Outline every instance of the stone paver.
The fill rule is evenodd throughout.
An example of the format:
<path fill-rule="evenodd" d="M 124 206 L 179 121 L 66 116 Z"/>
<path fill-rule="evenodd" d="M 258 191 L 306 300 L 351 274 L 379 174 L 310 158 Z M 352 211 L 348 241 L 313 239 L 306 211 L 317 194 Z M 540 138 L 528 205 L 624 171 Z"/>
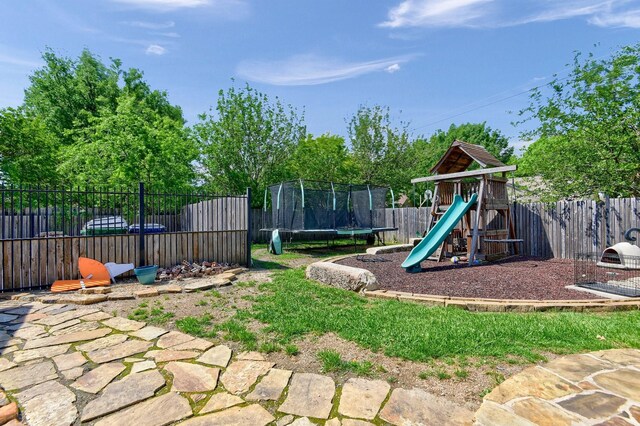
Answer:
<path fill-rule="evenodd" d="M 621 406 L 626 403 L 626 399 L 613 395 L 608 394 L 601 392 L 597 392 L 589 394 L 579 394 L 558 403 L 562 407 L 569 411 L 590 419 L 606 418 L 618 413 Z"/>
<path fill-rule="evenodd" d="M 608 362 L 589 355 L 584 355 L 572 355 L 555 359 L 544 366 L 544 368 L 557 374 L 570 381 L 577 382 L 598 371 L 611 368 L 612 364 Z"/>
<path fill-rule="evenodd" d="M 84 331 L 89 331 L 94 330 L 100 327 L 100 323 L 93 321 L 91 322 L 82 322 L 78 324 L 56 331 L 51 334 L 56 335 L 62 335 L 67 334 Z"/>
<path fill-rule="evenodd" d="M 375 418 L 390 389 L 390 385 L 386 382 L 381 380 L 368 380 L 357 378 L 351 378 L 344 384 L 338 410 L 341 415 L 348 417 L 371 420 Z"/>
<path fill-rule="evenodd" d="M 101 390 L 123 371 L 127 368 L 122 363 L 114 362 L 101 365 L 83 375 L 70 385 L 76 389 L 89 393 L 95 394 Z"/>
<path fill-rule="evenodd" d="M 180 351 L 165 349 L 167 350 L 153 350 L 146 353 L 143 357 L 153 359 L 159 363 L 165 362 L 182 360 L 195 358 L 200 355 L 200 352 L 190 351 Z"/>
<path fill-rule="evenodd" d="M 414 388 L 410 390 L 397 388 L 393 391 L 388 401 L 380 413 L 380 418 L 394 425 L 398 426 L 407 424 L 444 425 L 468 425 L 473 417 L 473 413 L 444 398 L 429 393 L 421 389 Z"/>
<path fill-rule="evenodd" d="M 52 361 L 44 361 L 36 364 L 27 365 L 10 369 L 0 373 L 0 385 L 5 390 L 13 390 L 20 389 L 54 379 L 58 377 Z"/>
<path fill-rule="evenodd" d="M 120 317 L 114 317 L 104 321 L 103 322 L 104 325 L 123 332 L 136 331 L 142 328 L 146 325 L 144 322 L 135 321 Z"/>
<path fill-rule="evenodd" d="M 204 351 L 208 349 L 213 346 L 213 343 L 207 340 L 199 338 L 197 338 L 187 342 L 173 346 L 169 349 L 174 350 L 193 350 Z"/>
<path fill-rule="evenodd" d="M 148 341 L 153 340 L 162 335 L 168 333 L 168 330 L 161 328 L 153 326 L 147 326 L 136 331 L 131 333 L 130 332 L 130 336 L 136 337 Z"/>
<path fill-rule="evenodd" d="M 231 349 L 224 345 L 220 345 L 212 348 L 208 350 L 197 359 L 198 362 L 212 365 L 222 367 L 227 367 L 232 354 Z"/>
<path fill-rule="evenodd" d="M 159 294 L 178 293 L 182 293 L 182 287 L 178 285 L 174 284 L 171 284 L 167 285 L 161 285 L 157 287 L 158 292 Z"/>
<path fill-rule="evenodd" d="M 330 413 L 332 408 L 332 402 L 335 392 L 335 382 L 329 377 L 316 374 L 302 373 L 295 373 L 292 378 L 287 397 L 283 404 L 280 406 L 279 411 L 284 413 L 323 419 L 328 419 Z"/>
<path fill-rule="evenodd" d="M 106 417 L 96 422 L 94 426 L 121 426 L 125 425 L 146 426 L 165 426 L 186 418 L 192 415 L 192 411 L 187 399 L 174 392 L 169 393 L 150 399 Z"/>
<path fill-rule="evenodd" d="M 49 328 L 49 332 L 52 333 L 56 332 L 56 331 L 64 329 L 72 326 L 78 324 L 82 323 L 81 322 L 80 320 L 76 318 L 59 324 Z"/>
<path fill-rule="evenodd" d="M 77 349 L 84 352 L 89 352 L 94 351 L 116 345 L 125 341 L 129 338 L 126 334 L 113 334 L 108 336 L 91 341 L 77 346 Z"/>
<path fill-rule="evenodd" d="M 133 374 L 145 371 L 156 368 L 156 363 L 153 361 L 148 360 L 150 361 L 137 362 L 133 365 L 131 370 L 131 374 Z"/>
<path fill-rule="evenodd" d="M 103 363 L 131 356 L 132 355 L 147 351 L 153 344 L 152 342 L 137 340 L 127 340 L 127 341 L 111 346 L 93 351 L 87 353 L 88 358 L 97 363 Z"/>
<path fill-rule="evenodd" d="M 259 377 L 267 373 L 274 365 L 273 363 L 264 361 L 238 361 L 231 363 L 221 377 L 221 381 L 226 390 L 233 394 L 240 394 L 246 392 L 256 381 Z"/>
<path fill-rule="evenodd" d="M 246 399 L 252 401 L 278 400 L 287 385 L 292 374 L 292 371 L 273 368 L 269 372 L 255 387 L 251 393 L 247 395 Z"/>
<path fill-rule="evenodd" d="M 184 291 L 188 293 L 197 291 L 201 291 L 210 289 L 214 287 L 214 283 L 210 281 L 196 281 L 194 282 L 189 283 L 184 287 Z"/>
<path fill-rule="evenodd" d="M 580 392 L 582 390 L 575 385 L 540 367 L 532 367 L 527 369 L 503 383 L 484 397 L 487 399 L 499 403 L 503 403 L 517 397 L 532 396 L 548 400 Z"/>
<path fill-rule="evenodd" d="M 266 359 L 261 353 L 254 351 L 251 351 L 247 352 L 243 352 L 239 354 L 238 353 L 237 360 L 242 360 L 261 361 L 265 361 Z"/>
<path fill-rule="evenodd" d="M 569 426 L 579 424 L 583 421 L 579 417 L 569 413 L 557 406 L 546 401 L 535 398 L 528 398 L 514 402 L 512 406 L 513 412 L 517 415 L 539 425 L 560 426 Z"/>
<path fill-rule="evenodd" d="M 52 380 L 32 387 L 14 395 L 23 409 L 23 416 L 30 426 L 70 425 L 74 423 L 77 417 L 77 409 L 75 405 L 76 397 L 74 393 L 62 384 Z"/>
<path fill-rule="evenodd" d="M 216 388 L 220 369 L 182 362 L 171 362 L 163 368 L 167 371 L 171 372 L 173 376 L 173 383 L 172 390 L 179 392 L 202 392 L 211 391 Z"/>
<path fill-rule="evenodd" d="M 14 363 L 5 358 L 0 358 L 0 372 L 10 369 L 17 365 L 17 364 Z"/>
<path fill-rule="evenodd" d="M 194 337 L 184 333 L 172 331 L 159 338 L 156 345 L 156 346 L 162 349 L 165 349 L 188 342 L 195 339 Z"/>
<path fill-rule="evenodd" d="M 492 426 L 496 425 L 523 426 L 536 426 L 535 424 L 525 418 L 521 417 L 499 404 L 489 401 L 485 401 L 480 408 L 475 414 L 475 425 Z"/>
<path fill-rule="evenodd" d="M 112 413 L 139 402 L 152 397 L 157 390 L 164 386 L 165 381 L 162 375 L 156 370 L 152 370 L 147 372 L 129 375 L 118 381 L 109 384 L 98 398 L 91 401 L 86 405 L 82 413 L 81 420 L 84 422 Z"/>
<path fill-rule="evenodd" d="M 91 340 L 105 336 L 113 331 L 108 328 L 100 328 L 89 331 L 84 331 L 62 335 L 40 338 L 41 339 L 30 340 L 26 342 L 23 349 L 31 349 L 62 344 L 69 343 L 73 343 L 87 340 Z"/>
<path fill-rule="evenodd" d="M 275 419 L 266 409 L 257 404 L 253 404 L 245 407 L 234 407 L 221 411 L 194 418 L 181 423 L 182 426 L 225 426 L 238 425 L 265 426 L 270 423 Z"/>
<path fill-rule="evenodd" d="M 354 419 L 343 419 L 341 426 L 375 426 L 373 423 L 366 421 Z"/>
<path fill-rule="evenodd" d="M 594 376 L 593 380 L 597 385 L 618 395 L 638 401 L 640 401 L 640 371 L 627 368 L 623 368 L 616 371 L 603 373 Z"/>
<path fill-rule="evenodd" d="M 63 354 L 68 351 L 71 345 L 69 344 L 63 344 L 65 345 L 60 345 L 40 348 L 27 350 L 18 350 L 13 353 L 13 361 L 17 363 L 21 363 L 35 359 L 42 358 L 51 358 L 58 355 Z"/>
<path fill-rule="evenodd" d="M 107 319 L 111 317 L 111 315 L 105 312 L 101 311 L 95 313 L 87 315 L 82 317 L 82 320 L 89 321 L 101 321 Z"/>
<path fill-rule="evenodd" d="M 243 399 L 235 395 L 232 395 L 226 392 L 221 392 L 213 395 L 211 397 L 207 403 L 202 409 L 199 414 L 204 414 L 225 409 L 234 406 L 244 403 Z"/>
<path fill-rule="evenodd" d="M 291 424 L 290 422 L 290 426 L 314 426 L 314 422 L 313 424 L 307 417 L 300 417 L 292 422 Z"/>
<path fill-rule="evenodd" d="M 74 380 L 83 375 L 84 371 L 83 367 L 77 367 L 67 370 L 61 371 L 62 376 L 67 380 Z"/>
<path fill-rule="evenodd" d="M 87 361 L 85 357 L 79 352 L 73 352 L 69 354 L 58 355 L 52 358 L 57 368 L 61 371 L 70 369 L 84 365 Z"/>

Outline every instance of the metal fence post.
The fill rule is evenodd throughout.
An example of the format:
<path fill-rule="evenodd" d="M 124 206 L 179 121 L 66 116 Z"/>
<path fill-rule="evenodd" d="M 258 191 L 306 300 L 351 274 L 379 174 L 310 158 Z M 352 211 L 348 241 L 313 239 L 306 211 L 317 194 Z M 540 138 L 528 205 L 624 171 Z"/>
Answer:
<path fill-rule="evenodd" d="M 247 189 L 247 193 L 246 197 L 247 201 L 247 238 L 246 247 L 247 245 L 246 251 L 247 249 L 246 259 L 247 267 L 251 267 L 252 263 L 251 249 L 252 241 L 252 220 L 251 197 L 251 189 L 249 186 Z"/>
<path fill-rule="evenodd" d="M 139 181 L 139 260 L 139 266 L 145 266 L 146 261 L 145 238 L 145 213 L 144 190 L 144 183 Z"/>

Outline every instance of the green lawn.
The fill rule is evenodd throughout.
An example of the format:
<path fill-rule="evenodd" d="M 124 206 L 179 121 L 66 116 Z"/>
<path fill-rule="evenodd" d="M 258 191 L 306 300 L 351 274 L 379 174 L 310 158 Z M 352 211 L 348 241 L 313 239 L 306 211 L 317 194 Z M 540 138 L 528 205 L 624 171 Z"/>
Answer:
<path fill-rule="evenodd" d="M 334 333 L 374 351 L 382 351 L 385 355 L 420 361 L 445 357 L 486 356 L 504 357 L 508 355 L 516 355 L 532 361 L 540 358 L 540 352 L 571 353 L 621 347 L 640 347 L 640 312 L 602 313 L 474 313 L 455 308 L 430 307 L 417 304 L 390 300 L 371 300 L 349 292 L 314 283 L 305 279 L 303 269 L 288 269 L 275 272 L 273 282 L 260 286 L 266 292 L 257 298 L 250 313 L 242 312 L 239 318 L 251 316 L 268 325 L 265 332 L 275 333 L 283 342 L 310 333 Z"/>

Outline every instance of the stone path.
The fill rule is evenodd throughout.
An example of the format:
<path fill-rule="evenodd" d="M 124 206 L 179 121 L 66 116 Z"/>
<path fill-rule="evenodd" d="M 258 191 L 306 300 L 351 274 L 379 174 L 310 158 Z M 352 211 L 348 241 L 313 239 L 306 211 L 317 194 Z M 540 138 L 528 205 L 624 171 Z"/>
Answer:
<path fill-rule="evenodd" d="M 640 350 L 626 349 L 617 349 L 561 357 L 541 366 L 532 367 L 508 379 L 485 396 L 483 403 L 475 416 L 475 425 L 523 425 L 608 425 L 613 426 L 640 425 Z"/>
<path fill-rule="evenodd" d="M 110 315 L 95 309 L 72 305 L 17 301 L 0 301 L 0 402 L 0 424 L 44 426 L 52 425 L 141 426 L 181 425 L 296 426 L 323 424 L 330 426 L 405 425 L 472 425 L 474 414 L 450 401 L 420 389 L 393 389 L 385 381 L 353 378 L 340 387 L 328 376 L 280 369 L 256 352 L 236 354 L 228 347 L 181 333 Z M 474 418 L 477 425 L 585 424 L 640 425 L 640 350 L 613 350 L 560 358 L 542 367 L 533 367 L 506 381 L 488 395 Z"/>
<path fill-rule="evenodd" d="M 228 347 L 181 333 L 106 314 L 96 309 L 73 305 L 18 301 L 0 301 L 0 388 L 0 424 L 44 426 L 85 425 L 107 426 L 216 425 L 232 426 L 301 425 L 324 424 L 335 426 L 450 424 L 471 424 L 473 413 L 442 398 L 420 390 L 391 389 L 389 384 L 381 380 L 350 379 L 340 388 L 329 376 L 284 370 L 255 352 L 235 353 Z"/>

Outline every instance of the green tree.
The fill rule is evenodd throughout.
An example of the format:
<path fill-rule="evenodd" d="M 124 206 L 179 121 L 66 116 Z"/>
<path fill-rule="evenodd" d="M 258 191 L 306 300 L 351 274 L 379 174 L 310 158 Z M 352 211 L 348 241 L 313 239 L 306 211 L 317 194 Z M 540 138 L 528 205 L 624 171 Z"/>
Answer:
<path fill-rule="evenodd" d="M 208 187 L 216 191 L 227 193 L 242 193 L 250 186 L 256 193 L 262 193 L 265 187 L 289 177 L 290 173 L 287 167 L 291 156 L 297 144 L 305 137 L 306 131 L 303 120 L 291 106 L 286 106 L 277 98 L 272 102 L 266 94 L 258 92 L 247 84 L 244 88 L 238 89 L 232 87 L 225 91 L 220 89 L 215 110 L 200 116 L 200 122 L 194 126 L 194 132 L 202 148 L 201 162 L 204 170 L 204 179 Z M 260 197 L 255 197 L 257 203 Z"/>
<path fill-rule="evenodd" d="M 538 89 L 532 93 L 529 107 L 520 112 L 522 123 L 531 120 L 539 121 L 539 126 L 532 131 L 523 132 L 522 137 L 529 140 L 538 139 L 529 146 L 520 163 L 523 173 L 542 175 L 548 186 L 547 195 L 556 198 L 572 196 L 593 196 L 599 192 L 618 197 L 640 197 L 640 66 L 640 44 L 623 48 L 607 59 L 597 60 L 590 55 L 584 61 L 581 54 L 575 54 L 572 71 L 567 78 L 554 80 L 549 84 L 550 94 Z"/>
<path fill-rule="evenodd" d="M 376 105 L 372 107 L 361 106 L 348 123 L 348 133 L 351 145 L 351 151 L 357 180 L 366 183 L 391 186 L 397 192 L 408 191 L 411 185 L 410 180 L 414 172 L 415 159 L 412 154 L 411 143 L 406 123 L 402 123 L 400 128 L 394 127 L 391 122 L 389 108 Z"/>
<path fill-rule="evenodd" d="M 96 117 L 102 111 L 114 111 L 116 107 L 116 99 L 120 91 L 118 81 L 121 73 L 119 60 L 111 60 L 110 67 L 104 64 L 87 49 L 83 50 L 77 60 L 56 55 L 51 49 L 47 49 L 42 55 L 45 65 L 30 76 L 31 85 L 25 90 L 25 108 L 44 121 L 47 127 L 62 145 L 72 145 L 75 131 L 80 130 L 88 126 L 92 118 Z"/>
<path fill-rule="evenodd" d="M 428 174 L 430 169 L 435 165 L 453 142 L 457 140 L 473 144 L 481 145 L 497 158 L 505 163 L 509 162 L 513 153 L 513 147 L 510 147 L 508 138 L 502 134 L 499 130 L 495 130 L 488 126 L 484 123 L 466 123 L 459 125 L 452 124 L 447 131 L 437 130 L 428 140 L 424 139 L 420 139 L 415 143 L 416 154 L 419 158 L 420 163 L 419 167 L 424 175 Z"/>
<path fill-rule="evenodd" d="M 54 185 L 58 180 L 56 169 L 58 162 L 54 136 L 49 132 L 44 122 L 37 117 L 26 114 L 22 108 L 7 108 L 0 111 L 0 172 L 4 183 L 36 185 Z"/>
<path fill-rule="evenodd" d="M 344 138 L 336 135 L 325 134 L 317 137 L 309 135 L 298 144 L 290 160 L 290 170 L 293 177 L 302 179 L 338 182 L 349 182 L 353 174 L 353 167 L 352 160 L 346 147 Z"/>
<path fill-rule="evenodd" d="M 198 150 L 194 140 L 189 137 L 181 117 L 177 119 L 161 114 L 145 103 L 145 98 L 140 99 L 133 93 L 125 91 L 118 97 L 116 111 L 111 114 L 104 113 L 92 120 L 91 125 L 80 134 L 73 145 L 62 148 L 61 154 L 62 160 L 58 170 L 73 184 L 100 184 L 132 186 L 141 180 L 148 189 L 162 191 L 182 191 L 192 187 L 195 182 L 195 172 L 192 164 L 198 157 Z"/>

